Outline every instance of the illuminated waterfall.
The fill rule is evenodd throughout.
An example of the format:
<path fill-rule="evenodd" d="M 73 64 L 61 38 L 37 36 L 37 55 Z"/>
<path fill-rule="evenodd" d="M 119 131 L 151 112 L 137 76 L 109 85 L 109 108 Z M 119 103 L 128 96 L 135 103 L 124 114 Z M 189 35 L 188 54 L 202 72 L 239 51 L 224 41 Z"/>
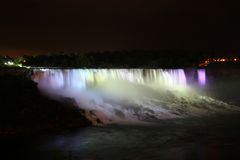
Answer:
<path fill-rule="evenodd" d="M 204 69 L 194 70 L 194 75 L 187 75 L 184 69 L 108 69 L 34 69 L 33 80 L 38 83 L 40 89 L 50 95 L 59 95 L 62 97 L 69 97 L 75 100 L 77 105 L 82 109 L 85 110 L 85 116 L 95 124 L 100 121 L 104 123 L 131 123 L 153 121 L 161 119 L 176 118 L 181 118 L 191 116 L 199 116 L 219 112 L 227 112 L 235 107 L 230 106 L 227 104 L 199 94 L 191 86 L 196 83 L 193 80 L 197 81 L 199 86 L 206 85 L 206 73 Z"/>
<path fill-rule="evenodd" d="M 206 83 L 206 73 L 205 69 L 199 69 L 198 71 L 197 69 L 198 77 L 198 81 L 200 85 L 204 86 Z"/>
<path fill-rule="evenodd" d="M 187 82 L 186 81 L 186 77 L 183 69 L 171 69 L 167 70 L 157 69 L 82 69 L 60 70 L 54 70 L 48 69 L 43 71 L 44 77 L 48 77 L 47 79 L 48 83 L 52 84 L 52 86 L 61 88 L 66 87 L 73 87 L 85 89 L 89 86 L 92 86 L 105 81 L 117 80 L 124 81 L 137 84 L 146 85 L 157 84 L 162 87 L 171 88 L 175 89 L 179 87 L 185 87 Z M 38 81 L 36 76 L 33 80 Z M 35 72 L 37 71 L 39 70 L 35 70 Z"/>

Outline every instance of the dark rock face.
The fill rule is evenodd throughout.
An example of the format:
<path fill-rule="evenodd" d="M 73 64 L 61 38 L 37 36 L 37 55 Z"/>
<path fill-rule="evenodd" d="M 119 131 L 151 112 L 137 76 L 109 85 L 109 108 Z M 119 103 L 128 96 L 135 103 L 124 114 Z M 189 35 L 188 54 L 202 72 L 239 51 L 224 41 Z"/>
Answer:
<path fill-rule="evenodd" d="M 0 134 L 19 133 L 32 133 L 40 131 L 50 130 L 67 129 L 75 128 L 92 125 L 83 115 L 81 110 L 74 106 L 74 100 L 67 100 L 66 103 L 62 103 L 49 99 L 38 92 L 37 84 L 23 76 L 15 75 L 11 74 L 1 74 L 0 77 L 0 127 Z"/>

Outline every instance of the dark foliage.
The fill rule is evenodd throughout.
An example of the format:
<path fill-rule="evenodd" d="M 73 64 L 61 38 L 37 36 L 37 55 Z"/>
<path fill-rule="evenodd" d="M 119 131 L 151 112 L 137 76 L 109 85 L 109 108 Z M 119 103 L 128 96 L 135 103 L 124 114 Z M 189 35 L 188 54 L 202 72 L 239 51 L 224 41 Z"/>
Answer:
<path fill-rule="evenodd" d="M 67 53 L 61 52 L 53 54 L 46 55 L 30 56 L 26 56 L 24 57 L 26 61 L 25 65 L 33 66 L 50 67 L 63 67 L 86 68 L 172 68 L 187 67 L 191 67 L 195 64 L 198 64 L 202 57 L 202 54 L 192 54 L 192 52 L 182 51 L 152 51 L 137 50 L 133 51 L 126 51 L 104 52 L 88 53 L 84 54 L 76 53 Z"/>

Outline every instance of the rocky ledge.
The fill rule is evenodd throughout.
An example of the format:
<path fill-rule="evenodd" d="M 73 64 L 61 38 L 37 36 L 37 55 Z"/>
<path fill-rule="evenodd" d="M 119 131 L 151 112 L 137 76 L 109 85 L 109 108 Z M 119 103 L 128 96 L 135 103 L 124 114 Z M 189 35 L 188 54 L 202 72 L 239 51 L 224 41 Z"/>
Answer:
<path fill-rule="evenodd" d="M 68 99 L 62 101 L 63 103 L 52 100 L 46 97 L 39 92 L 37 88 L 37 84 L 32 81 L 25 76 L 17 75 L 11 73 L 9 74 L 6 72 L 1 72 L 0 77 L 0 116 L 0 134 L 38 133 L 40 132 L 67 129 L 72 129 L 91 125 L 91 122 L 84 117 L 81 110 L 76 107 L 73 100 Z"/>

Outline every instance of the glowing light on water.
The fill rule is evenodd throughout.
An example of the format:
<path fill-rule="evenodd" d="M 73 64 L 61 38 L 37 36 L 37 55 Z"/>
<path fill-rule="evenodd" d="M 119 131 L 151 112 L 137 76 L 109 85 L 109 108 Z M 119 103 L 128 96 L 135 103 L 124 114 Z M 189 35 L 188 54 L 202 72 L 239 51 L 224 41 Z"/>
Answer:
<path fill-rule="evenodd" d="M 198 83 L 203 86 L 204 85 L 206 85 L 206 70 L 204 69 L 199 69 L 197 70 L 198 78 Z"/>

